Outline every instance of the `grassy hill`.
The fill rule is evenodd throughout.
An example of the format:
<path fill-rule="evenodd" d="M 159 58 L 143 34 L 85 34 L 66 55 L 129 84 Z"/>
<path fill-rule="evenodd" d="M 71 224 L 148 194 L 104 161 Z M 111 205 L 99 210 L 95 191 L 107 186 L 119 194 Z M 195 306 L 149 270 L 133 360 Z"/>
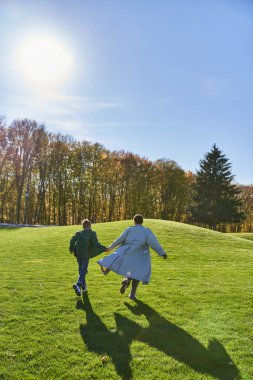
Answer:
<path fill-rule="evenodd" d="M 231 234 L 231 235 L 245 239 L 253 241 L 253 233 L 235 233 Z"/>
<path fill-rule="evenodd" d="M 248 380 L 253 378 L 252 361 L 252 276 L 253 242 L 229 235 L 178 223 L 155 220 L 146 220 L 145 225 L 153 230 L 169 256 L 167 262 L 152 252 L 152 278 L 149 286 L 139 285 L 137 296 L 139 301 L 135 303 L 119 292 L 121 278 L 112 272 L 105 278 L 101 273 L 95 259 L 90 262 L 87 280 L 89 291 L 81 299 L 75 296 L 71 285 L 76 281 L 77 267 L 74 257 L 68 253 L 69 238 L 80 226 L 36 228 L 0 228 L 0 276 L 1 280 L 0 297 L 1 301 L 0 318 L 0 379 L 18 380 L 63 379 L 69 380 L 92 379 L 141 379 L 148 380 L 161 379 L 182 380 L 213 379 L 228 380 L 239 379 Z M 132 221 L 124 221 L 93 225 L 102 244 L 109 245 Z"/>

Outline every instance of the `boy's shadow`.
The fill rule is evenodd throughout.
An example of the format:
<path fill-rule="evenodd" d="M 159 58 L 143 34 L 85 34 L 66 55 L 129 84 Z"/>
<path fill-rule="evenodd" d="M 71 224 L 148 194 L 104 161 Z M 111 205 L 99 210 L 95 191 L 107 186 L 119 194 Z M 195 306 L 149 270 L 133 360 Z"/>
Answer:
<path fill-rule="evenodd" d="M 110 357 L 118 374 L 122 379 L 127 380 L 132 379 L 132 374 L 130 363 L 132 356 L 129 348 L 132 341 L 138 340 L 155 348 L 178 361 L 183 363 L 190 367 L 198 373 L 210 375 L 220 380 L 231 380 L 240 379 L 240 374 L 237 368 L 232 361 L 222 344 L 215 340 L 211 340 L 207 349 L 196 339 L 184 330 L 170 322 L 145 303 L 138 300 L 134 306 L 124 303 L 134 315 L 144 315 L 149 323 L 148 327 L 144 328 L 137 323 L 115 312 L 115 318 L 117 329 L 113 331 L 108 330 L 106 326 L 99 317 L 93 310 L 87 293 L 83 294 L 83 302 L 78 299 L 76 308 L 86 311 L 87 325 L 80 324 L 80 332 L 84 342 L 89 351 L 92 351 L 100 355 L 106 355 Z"/>
<path fill-rule="evenodd" d="M 106 325 L 102 321 L 98 315 L 94 312 L 87 293 L 83 293 L 83 303 L 79 298 L 76 307 L 85 311 L 86 313 L 87 325 L 80 324 L 80 333 L 85 344 L 88 350 L 96 353 L 102 356 L 107 355 L 112 361 L 118 374 L 122 379 L 127 380 L 132 379 L 132 374 L 129 362 L 131 361 L 131 355 L 129 347 L 129 339 L 128 339 L 116 329 L 111 331 L 107 329 Z"/>

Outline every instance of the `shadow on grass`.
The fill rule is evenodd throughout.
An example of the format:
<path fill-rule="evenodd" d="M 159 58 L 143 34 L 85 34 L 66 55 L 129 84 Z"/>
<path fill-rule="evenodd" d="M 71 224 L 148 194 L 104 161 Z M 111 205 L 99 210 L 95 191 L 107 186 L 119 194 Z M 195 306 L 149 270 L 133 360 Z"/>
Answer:
<path fill-rule="evenodd" d="M 16 230 L 21 228 L 22 227 L 18 227 L 14 226 L 16 227 L 2 226 L 0 224 L 0 230 L 17 231 Z"/>
<path fill-rule="evenodd" d="M 100 318 L 93 310 L 86 292 L 83 297 L 83 301 L 77 300 L 77 308 L 86 311 L 87 325 L 80 324 L 80 332 L 83 340 L 88 350 L 96 353 L 102 356 L 106 355 L 111 358 L 117 372 L 120 377 L 125 380 L 130 380 L 132 377 L 130 362 L 132 358 L 130 350 L 130 344 L 134 341 L 138 340 L 151 346 L 171 357 L 176 360 L 185 364 L 200 374 L 205 374 L 210 375 L 220 380 L 240 380 L 240 374 L 237 368 L 221 343 L 214 339 L 209 344 L 207 349 L 202 344 L 183 329 L 170 322 L 146 304 L 138 300 L 135 305 L 125 304 L 134 315 L 145 315 L 150 327 L 144 328 L 137 323 L 115 312 L 115 318 L 117 329 L 112 331 L 107 328 Z"/>
<path fill-rule="evenodd" d="M 76 304 L 77 309 L 83 309 L 86 313 L 87 325 L 80 324 L 80 332 L 83 340 L 88 350 L 96 353 L 102 356 L 107 355 L 112 361 L 119 376 L 125 380 L 129 380 L 133 377 L 129 363 L 132 357 L 130 352 L 129 345 L 130 341 L 122 334 L 120 334 L 118 330 L 108 330 L 106 326 L 102 321 L 98 315 L 94 312 L 87 293 L 83 293 L 83 302 L 79 299 Z"/>
<path fill-rule="evenodd" d="M 232 380 L 241 378 L 239 371 L 221 343 L 215 339 L 211 340 L 207 349 L 196 339 L 184 330 L 161 316 L 153 309 L 146 304 L 140 301 L 136 301 L 136 305 L 124 304 L 136 315 L 144 315 L 149 323 L 149 327 L 143 328 L 136 323 L 118 314 L 115 315 L 116 322 L 119 330 L 126 336 L 131 336 L 133 340 L 138 340 L 158 349 L 176 360 L 185 364 L 190 367 L 198 373 L 210 375 L 221 380 Z"/>

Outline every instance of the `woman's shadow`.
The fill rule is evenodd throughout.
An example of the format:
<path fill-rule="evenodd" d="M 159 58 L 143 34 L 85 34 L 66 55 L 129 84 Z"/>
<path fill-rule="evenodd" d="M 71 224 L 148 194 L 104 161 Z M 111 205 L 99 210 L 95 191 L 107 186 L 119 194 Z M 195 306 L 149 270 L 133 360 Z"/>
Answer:
<path fill-rule="evenodd" d="M 206 348 L 195 338 L 181 328 L 159 315 L 159 313 L 146 304 L 140 301 L 136 301 L 136 305 L 125 304 L 134 315 L 144 315 L 150 325 L 146 328 L 140 327 L 137 323 L 133 322 L 118 314 L 115 315 L 116 323 L 119 330 L 123 332 L 125 336 L 131 336 L 133 340 L 138 340 L 147 344 L 155 348 L 178 361 L 183 363 L 190 367 L 198 373 L 210 375 L 221 380 L 232 380 L 241 378 L 239 371 L 221 343 L 215 339 L 211 340 Z"/>
<path fill-rule="evenodd" d="M 130 346 L 132 342 L 137 340 L 147 344 L 153 347 L 178 361 L 183 363 L 190 367 L 198 373 L 210 375 L 220 380 L 230 380 L 241 379 L 240 374 L 237 368 L 221 343 L 214 339 L 209 342 L 208 348 L 206 348 L 196 339 L 184 330 L 167 320 L 145 303 L 138 300 L 134 306 L 124 303 L 130 311 L 135 315 L 144 315 L 150 325 L 144 328 L 137 323 L 115 312 L 115 318 L 117 329 L 109 331 L 98 315 L 94 312 L 87 293 L 83 294 L 83 301 L 77 300 L 77 308 L 86 311 L 87 325 L 80 324 L 80 332 L 87 349 L 100 355 L 107 355 L 112 361 L 118 374 L 122 379 L 127 380 L 132 379 L 132 374 L 130 363 L 132 358 L 130 350 Z"/>

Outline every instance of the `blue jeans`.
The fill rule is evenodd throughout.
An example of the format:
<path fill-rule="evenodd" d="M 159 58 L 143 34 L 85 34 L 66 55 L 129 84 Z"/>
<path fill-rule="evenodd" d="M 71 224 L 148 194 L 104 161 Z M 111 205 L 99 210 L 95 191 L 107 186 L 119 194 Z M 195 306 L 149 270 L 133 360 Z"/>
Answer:
<path fill-rule="evenodd" d="M 78 258 L 77 256 L 78 269 L 79 273 L 79 277 L 76 284 L 80 287 L 81 286 L 86 287 L 86 283 L 85 278 L 86 277 L 89 260 L 89 258 Z"/>

